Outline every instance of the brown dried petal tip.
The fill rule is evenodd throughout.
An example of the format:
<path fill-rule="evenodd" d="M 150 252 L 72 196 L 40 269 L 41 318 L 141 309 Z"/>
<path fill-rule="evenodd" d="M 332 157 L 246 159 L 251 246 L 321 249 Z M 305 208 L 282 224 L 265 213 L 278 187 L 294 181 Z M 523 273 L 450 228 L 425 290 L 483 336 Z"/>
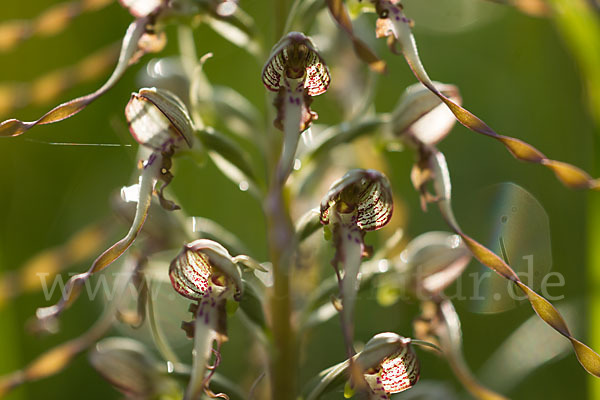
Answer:
<path fill-rule="evenodd" d="M 355 169 L 350 171 L 332 185 L 328 193 L 321 201 L 321 224 L 328 224 L 330 209 L 335 206 L 338 212 L 345 213 L 356 212 L 356 223 L 360 229 L 367 231 L 378 230 L 388 223 L 391 218 L 393 210 L 393 199 L 391 186 L 388 180 L 381 172 L 374 170 Z"/>
<path fill-rule="evenodd" d="M 327 67 L 310 38 L 299 32 L 290 32 L 275 45 L 272 51 L 269 59 L 265 65 L 262 72 L 262 80 L 266 88 L 271 91 L 278 92 L 284 79 L 299 79 L 304 77 L 304 89 L 309 96 L 315 96 L 326 92 L 330 83 L 330 75 Z"/>

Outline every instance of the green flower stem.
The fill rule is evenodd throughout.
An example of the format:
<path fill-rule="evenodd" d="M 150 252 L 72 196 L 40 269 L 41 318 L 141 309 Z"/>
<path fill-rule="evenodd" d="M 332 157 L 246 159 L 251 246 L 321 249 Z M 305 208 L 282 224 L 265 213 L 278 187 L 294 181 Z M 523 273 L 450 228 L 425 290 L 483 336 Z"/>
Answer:
<path fill-rule="evenodd" d="M 294 400 L 296 391 L 296 333 L 291 321 L 291 307 L 290 272 L 291 257 L 294 247 L 294 232 L 287 205 L 284 199 L 284 189 L 274 177 L 264 210 L 267 216 L 268 235 L 270 255 L 273 268 L 274 286 L 269 298 L 274 346 L 274 350 L 271 356 L 271 380 L 272 400 Z"/>
<path fill-rule="evenodd" d="M 286 199 L 284 183 L 279 180 L 277 174 L 277 163 L 282 150 L 281 145 L 280 132 L 275 132 L 270 123 L 267 123 L 269 136 L 268 155 L 270 178 L 268 193 L 264 207 L 266 217 L 270 258 L 272 264 L 274 285 L 268 300 L 270 312 L 273 341 L 273 351 L 271 355 L 270 376 L 271 400 L 295 400 L 297 391 L 296 366 L 297 368 L 296 331 L 291 322 L 292 311 L 291 302 L 290 273 L 291 257 L 295 247 L 295 233 Z M 275 35 L 277 39 L 283 35 L 289 8 L 290 0 L 272 0 L 275 22 Z"/>

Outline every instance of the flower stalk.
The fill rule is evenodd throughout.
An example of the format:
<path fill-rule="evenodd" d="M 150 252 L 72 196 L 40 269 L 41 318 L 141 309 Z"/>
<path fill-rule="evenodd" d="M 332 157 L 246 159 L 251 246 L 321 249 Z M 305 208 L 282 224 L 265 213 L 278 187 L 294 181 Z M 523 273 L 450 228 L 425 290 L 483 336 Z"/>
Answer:
<path fill-rule="evenodd" d="M 272 357 L 271 374 L 271 384 L 272 398 L 293 400 L 296 392 L 296 328 L 292 326 L 292 314 L 290 284 L 290 270 L 296 246 L 295 233 L 284 194 L 284 186 L 293 168 L 299 137 L 317 115 L 309 109 L 311 97 L 325 92 L 329 86 L 330 78 L 328 70 L 311 40 L 300 32 L 291 32 L 280 40 L 274 47 L 262 73 L 262 81 L 267 89 L 278 93 L 274 104 L 277 109 L 276 127 L 284 131 L 284 142 L 280 157 L 271 180 L 265 204 L 265 213 L 267 217 L 269 248 L 273 268 L 274 286 L 269 303 L 271 309 L 273 338 L 276 350 Z M 276 7 L 284 7 L 283 1 Z"/>

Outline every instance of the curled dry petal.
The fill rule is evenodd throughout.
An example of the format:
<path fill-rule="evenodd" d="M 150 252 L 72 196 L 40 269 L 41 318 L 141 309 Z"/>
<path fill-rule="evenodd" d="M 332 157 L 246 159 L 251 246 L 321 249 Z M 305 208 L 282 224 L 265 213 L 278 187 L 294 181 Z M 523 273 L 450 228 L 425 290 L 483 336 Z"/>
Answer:
<path fill-rule="evenodd" d="M 154 88 L 143 88 L 137 93 L 133 93 L 126 107 L 125 112 L 131 134 L 141 144 L 158 151 L 165 152 L 181 147 L 184 141 L 191 148 L 194 130 L 192 121 L 184 104 L 177 96 L 167 90 Z"/>
<path fill-rule="evenodd" d="M 225 248 L 218 243 L 205 239 L 200 239 L 184 246 L 184 250 L 170 263 L 169 274 L 174 289 L 181 295 L 192 300 L 199 300 L 205 297 L 219 294 L 225 292 L 232 284 L 236 290 L 235 297 L 239 298 L 242 293 L 242 287 L 241 276 L 238 268 Z"/>
<path fill-rule="evenodd" d="M 263 68 L 262 75 L 262 81 L 266 88 L 271 91 L 278 92 L 283 85 L 284 79 L 297 79 L 304 78 L 303 83 L 305 91 L 309 96 L 315 96 L 326 92 L 330 83 L 330 75 L 327 66 L 319 54 L 312 40 L 299 32 L 290 32 L 275 45 L 268 60 Z"/>
<path fill-rule="evenodd" d="M 332 184 L 326 196 L 322 199 L 320 208 L 322 224 L 328 224 L 331 207 L 336 207 L 338 212 L 347 213 L 355 211 L 357 216 L 356 223 L 358 227 L 364 231 L 378 230 L 388 223 L 391 218 L 393 210 L 393 202 L 391 186 L 388 180 L 381 172 L 374 170 L 354 169 L 345 174 L 342 178 Z"/>
<path fill-rule="evenodd" d="M 557 309 L 547 300 L 521 281 L 517 273 L 499 256 L 462 231 L 455 217 L 451 206 L 450 197 L 451 187 L 447 164 L 441 152 L 432 148 L 432 154 L 428 158 L 429 168 L 432 172 L 433 186 L 437 196 L 440 200 L 438 203 L 442 216 L 453 231 L 460 236 L 475 258 L 481 263 L 511 282 L 526 295 L 533 309 L 540 318 L 547 324 L 570 341 L 579 362 L 589 374 L 600 377 L 600 355 L 572 335 L 564 319 Z"/>

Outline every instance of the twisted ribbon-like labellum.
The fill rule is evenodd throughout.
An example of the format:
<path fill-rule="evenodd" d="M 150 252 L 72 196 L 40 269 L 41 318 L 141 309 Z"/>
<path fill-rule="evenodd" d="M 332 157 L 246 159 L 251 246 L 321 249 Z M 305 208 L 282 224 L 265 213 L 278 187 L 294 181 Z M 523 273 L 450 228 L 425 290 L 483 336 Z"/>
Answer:
<path fill-rule="evenodd" d="M 74 64 L 49 71 L 29 82 L 0 82 L 0 116 L 32 105 L 39 106 L 45 105 L 66 91 L 83 83 L 92 82 L 105 76 L 106 72 L 114 68 L 114 64 L 118 58 L 120 50 L 120 42 L 117 41 L 86 56 Z"/>
<path fill-rule="evenodd" d="M 91 275 L 106 268 L 126 251 L 136 238 L 143 226 L 151 203 L 152 195 L 159 180 L 164 182 L 157 194 L 162 207 L 171 210 L 179 208 L 173 203 L 163 198 L 163 189 L 173 177 L 169 171 L 171 164 L 171 156 L 184 142 L 191 146 L 193 131 L 192 123 L 182 102 L 169 92 L 152 88 L 140 90 L 138 94 L 134 93 L 126 108 L 125 113 L 130 125 L 130 130 L 133 135 L 141 144 L 154 150 L 145 163 L 140 178 L 136 212 L 130 229 L 126 236 L 112 246 L 96 259 L 88 271 L 74 276 L 67 282 L 62 299 L 54 306 L 38 309 L 36 314 L 40 323 L 52 323 L 64 309 L 68 308 L 79 295 L 83 287 Z M 48 330 L 49 325 L 44 328 Z"/>
<path fill-rule="evenodd" d="M 583 343 L 573 337 L 564 319 L 555 307 L 547 300 L 521 281 L 519 277 L 514 271 L 502 258 L 463 232 L 457 222 L 452 209 L 450 200 L 451 192 L 451 184 L 447 165 L 443 154 L 431 146 L 423 163 L 428 165 L 433 180 L 433 184 L 441 214 L 453 231 L 460 236 L 477 260 L 505 278 L 511 281 L 526 294 L 528 299 L 537 315 L 550 326 L 570 341 L 572 345 L 579 362 L 587 372 L 600 378 L 600 355 Z"/>
<path fill-rule="evenodd" d="M 77 299 L 85 284 L 92 275 L 104 269 L 110 265 L 126 251 L 134 241 L 142 228 L 150 207 L 153 191 L 163 169 L 163 156 L 159 153 L 153 153 L 144 164 L 140 179 L 139 199 L 137 204 L 135 216 L 132 224 L 126 236 L 106 250 L 95 260 L 87 272 L 75 275 L 66 283 L 62 298 L 57 304 L 49 307 L 40 308 L 35 312 L 38 319 L 37 323 L 41 329 L 46 330 L 53 324 L 57 317 Z"/>
<path fill-rule="evenodd" d="M 290 32 L 275 45 L 262 71 L 262 81 L 266 88 L 271 91 L 278 92 L 274 104 L 278 112 L 275 122 L 275 126 L 284 131 L 284 141 L 282 153 L 277 170 L 277 181 L 283 184 L 291 172 L 300 134 L 309 127 L 313 119 L 319 118 L 310 108 L 312 97 L 326 92 L 330 83 L 330 75 L 327 67 L 312 41 L 301 32 Z"/>
<path fill-rule="evenodd" d="M 332 224 L 333 237 L 336 253 L 332 263 L 338 275 L 342 300 L 341 316 L 348 355 L 353 356 L 353 328 L 352 319 L 357 290 L 358 275 L 362 257 L 366 252 L 363 238 L 366 231 L 373 231 L 381 228 L 391 220 L 393 208 L 392 192 L 387 178 L 378 171 L 357 169 L 350 171 L 339 180 L 335 182 L 321 202 L 321 224 Z M 343 265 L 344 275 L 342 279 L 339 274 L 338 263 Z"/>
<path fill-rule="evenodd" d="M 58 122 L 68 118 L 78 113 L 95 100 L 106 92 L 116 84 L 136 57 L 138 53 L 140 40 L 147 31 L 147 27 L 150 22 L 148 18 L 140 18 L 130 24 L 124 37 L 117 66 L 107 81 L 96 91 L 88 95 L 71 100 L 56 107 L 48 112 L 36 121 L 26 122 L 16 119 L 10 119 L 0 123 L 0 137 L 7 136 L 18 136 L 35 126 Z"/>
<path fill-rule="evenodd" d="M 553 171 L 558 179 L 566 186 L 573 189 L 587 189 L 600 190 L 600 181 L 594 179 L 585 172 L 579 168 L 564 162 L 549 159 L 536 148 L 519 139 L 498 134 L 479 118 L 455 102 L 438 90 L 429 77 L 419 57 L 415 40 L 411 30 L 412 22 L 403 13 L 401 3 L 397 0 L 372 0 L 380 17 L 377 21 L 376 37 L 388 37 L 388 42 L 392 51 L 396 52 L 396 44 L 399 44 L 401 51 L 414 74 L 419 81 L 444 102 L 459 122 L 472 131 L 491 137 L 501 142 L 514 157 L 522 161 L 543 165 Z"/>
<path fill-rule="evenodd" d="M 84 262 L 99 252 L 104 242 L 111 236 L 112 231 L 107 223 L 89 225 L 76 233 L 65 243 L 35 255 L 17 270 L 6 272 L 0 275 L 0 311 L 12 299 L 24 293 L 37 292 L 43 288 L 39 279 L 40 274 L 46 274 L 48 279 L 53 279 L 56 275 L 72 265 Z"/>

